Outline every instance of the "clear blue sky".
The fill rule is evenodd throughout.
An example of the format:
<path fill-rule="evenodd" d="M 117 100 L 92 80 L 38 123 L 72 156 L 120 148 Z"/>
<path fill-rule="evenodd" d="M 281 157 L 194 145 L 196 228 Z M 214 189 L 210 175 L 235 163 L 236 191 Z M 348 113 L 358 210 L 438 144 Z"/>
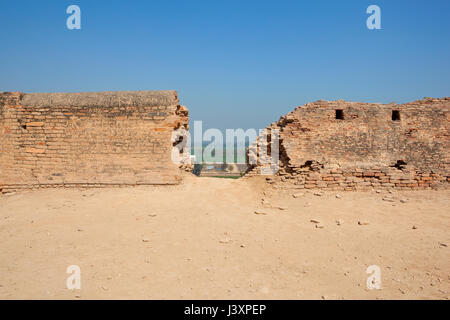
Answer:
<path fill-rule="evenodd" d="M 137 1 L 99 0 L 68 1 L 2 0 L 0 7 L 0 91 L 47 92 L 170 89 L 178 90 L 181 101 L 191 110 L 191 120 L 204 120 L 204 127 L 227 128 L 262 128 L 298 105 L 318 99 L 343 99 L 368 102 L 404 102 L 430 96 L 450 96 L 450 0 L 400 0 L 378 1 L 349 0 L 335 1 L 191 0 L 180 1 L 166 0 Z M 371 4 L 379 5 L 382 13 L 382 30 L 373 31 L 366 28 L 366 8 Z M 73 3 L 79 5 L 82 12 L 82 30 L 66 29 L 66 8 Z"/>

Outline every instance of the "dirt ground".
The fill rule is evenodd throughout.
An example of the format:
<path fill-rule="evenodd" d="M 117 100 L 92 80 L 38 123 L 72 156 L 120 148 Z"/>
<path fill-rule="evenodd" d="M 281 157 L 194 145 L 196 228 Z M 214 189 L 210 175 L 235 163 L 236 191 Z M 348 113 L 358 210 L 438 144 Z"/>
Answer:
<path fill-rule="evenodd" d="M 326 192 L 315 196 L 316 191 L 299 191 L 273 189 L 261 177 L 237 180 L 187 177 L 182 185 L 110 189 L 68 190 L 40 190 L 0 196 L 0 299 L 450 299 L 450 191 L 386 192 Z M 77 264 L 81 270 L 81 290 L 70 290 L 66 288 L 67 268 Z M 381 290 L 369 290 L 365 282 L 369 276 L 365 271 L 371 264 L 381 268 Z M 381 200 L 387 196 L 393 198 L 393 202 Z"/>

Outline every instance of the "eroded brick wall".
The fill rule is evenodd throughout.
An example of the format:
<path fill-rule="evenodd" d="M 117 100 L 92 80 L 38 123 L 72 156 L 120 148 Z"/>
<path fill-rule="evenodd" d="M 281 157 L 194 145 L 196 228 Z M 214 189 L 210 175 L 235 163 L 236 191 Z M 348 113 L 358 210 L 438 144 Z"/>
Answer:
<path fill-rule="evenodd" d="M 299 107 L 270 126 L 267 130 L 280 130 L 280 169 L 278 173 L 282 180 L 292 182 L 300 188 L 327 188 L 339 190 L 349 190 L 379 188 L 395 188 L 406 189 L 429 188 L 433 186 L 448 187 L 450 163 L 449 147 L 450 139 L 450 98 L 436 99 L 431 98 L 400 105 L 391 104 L 387 105 L 337 101 L 319 101 Z M 259 164 L 252 168 L 250 174 L 258 174 L 263 165 Z M 248 153 L 258 153 L 254 145 Z"/>
<path fill-rule="evenodd" d="M 0 187 L 4 190 L 39 187 L 72 186 L 95 186 L 153 184 L 173 184 L 180 181 L 180 171 L 171 158 L 172 143 L 171 139 L 172 133 L 175 129 L 188 126 L 187 110 L 180 105 L 175 91 L 145 91 L 141 92 L 121 92 L 46 94 L 0 93 Z"/>

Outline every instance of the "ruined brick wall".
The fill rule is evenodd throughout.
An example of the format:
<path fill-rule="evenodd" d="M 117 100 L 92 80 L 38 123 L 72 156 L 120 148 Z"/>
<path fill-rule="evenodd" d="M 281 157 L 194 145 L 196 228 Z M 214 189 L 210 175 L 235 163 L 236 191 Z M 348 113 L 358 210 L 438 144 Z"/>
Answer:
<path fill-rule="evenodd" d="M 430 98 L 401 105 L 391 104 L 387 105 L 339 101 L 319 101 L 299 107 L 268 127 L 269 131 L 275 129 L 280 131 L 280 169 L 278 173 L 282 180 L 292 182 L 300 188 L 324 188 L 349 190 L 379 188 L 395 188 L 406 189 L 429 188 L 433 186 L 448 186 L 450 157 L 449 153 L 450 135 L 450 119 L 449 114 L 450 98 L 435 99 Z M 258 164 L 252 168 L 250 175 L 258 174 L 262 165 Z M 257 154 L 256 147 L 252 146 L 249 150 L 249 156 Z"/>
<path fill-rule="evenodd" d="M 173 184 L 180 181 L 180 171 L 171 159 L 172 144 L 171 135 L 175 129 L 188 126 L 187 108 L 180 106 L 176 91 L 142 91 L 136 92 L 68 93 L 42 94 L 0 93 L 0 188 L 4 190 L 37 187 L 130 185 L 145 184 Z"/>

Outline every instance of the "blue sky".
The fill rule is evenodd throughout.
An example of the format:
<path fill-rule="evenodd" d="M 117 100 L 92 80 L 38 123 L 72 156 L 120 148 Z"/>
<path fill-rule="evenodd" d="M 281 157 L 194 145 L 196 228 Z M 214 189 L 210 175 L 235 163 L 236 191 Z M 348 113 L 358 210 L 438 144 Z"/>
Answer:
<path fill-rule="evenodd" d="M 192 120 L 203 120 L 206 128 L 262 128 L 299 105 L 319 99 L 342 99 L 367 102 L 405 102 L 429 96 L 450 96 L 450 0 L 415 0 L 366 1 L 360 0 L 325 1 L 199 0 L 174 1 L 62 0 L 46 1 L 2 0 L 0 6 L 0 91 L 49 92 L 174 89 L 178 91 L 182 103 L 190 109 Z M 72 4 L 80 5 L 82 15 L 82 30 L 67 30 L 66 25 L 66 8 Z M 366 29 L 366 8 L 372 4 L 380 5 L 382 30 Z"/>

